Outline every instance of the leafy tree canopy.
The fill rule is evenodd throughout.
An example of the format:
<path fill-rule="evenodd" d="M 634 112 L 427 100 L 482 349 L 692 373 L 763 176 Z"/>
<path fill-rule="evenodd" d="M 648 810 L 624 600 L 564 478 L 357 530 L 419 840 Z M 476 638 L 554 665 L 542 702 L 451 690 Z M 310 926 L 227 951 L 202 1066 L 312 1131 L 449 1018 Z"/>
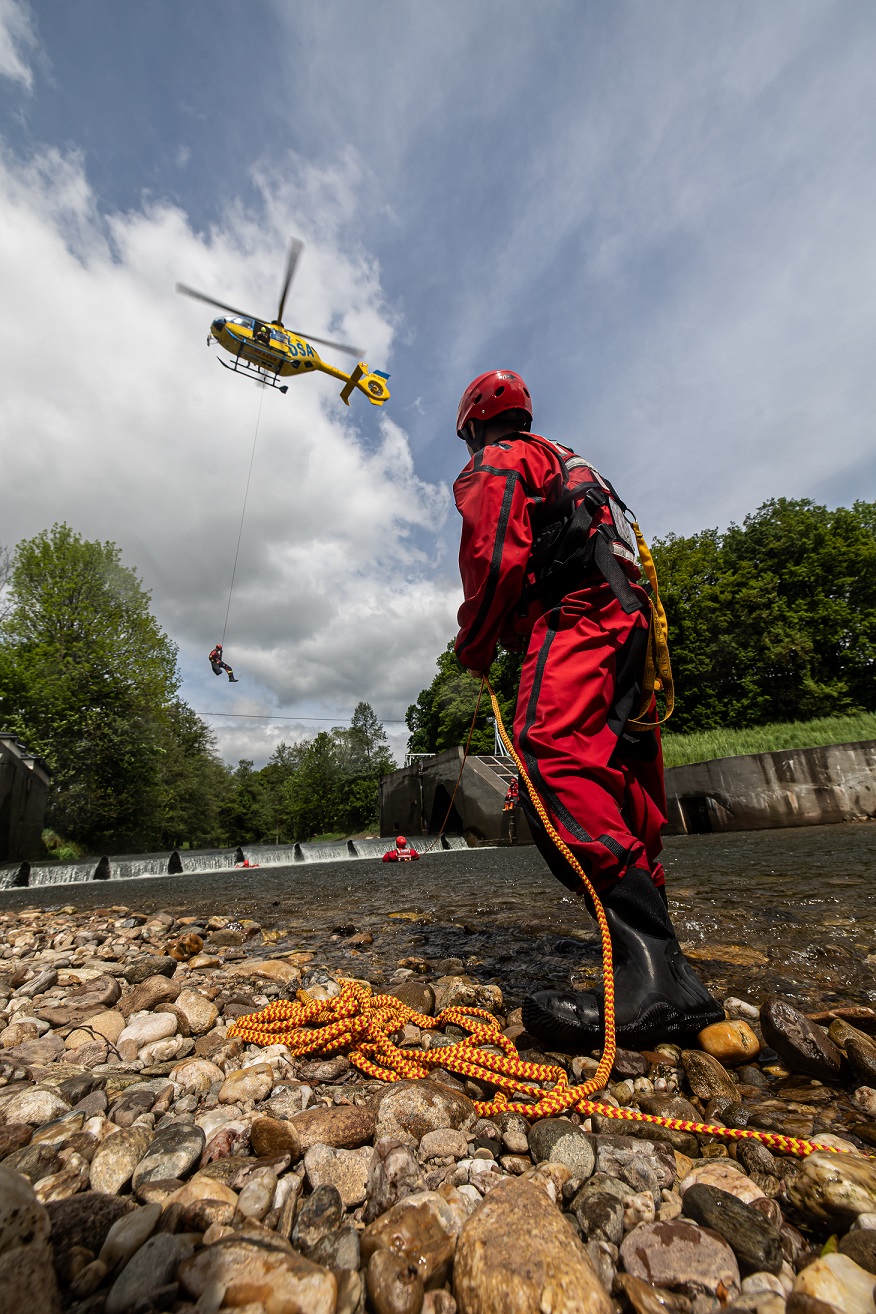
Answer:
<path fill-rule="evenodd" d="M 686 537 L 671 535 L 651 545 L 670 628 L 670 643 L 676 691 L 676 709 L 667 733 L 754 725 L 876 710 L 876 502 L 856 502 L 853 507 L 830 510 L 809 500 L 773 499 L 722 534 L 715 528 Z M 465 743 L 477 699 L 477 683 L 463 673 L 450 643 L 438 659 L 438 673 L 407 712 L 411 752 L 432 752 Z M 489 674 L 499 696 L 506 725 L 511 724 L 520 670 L 519 656 L 501 651 Z M 493 749 L 489 707 L 482 704 L 472 742 L 475 753 Z"/>

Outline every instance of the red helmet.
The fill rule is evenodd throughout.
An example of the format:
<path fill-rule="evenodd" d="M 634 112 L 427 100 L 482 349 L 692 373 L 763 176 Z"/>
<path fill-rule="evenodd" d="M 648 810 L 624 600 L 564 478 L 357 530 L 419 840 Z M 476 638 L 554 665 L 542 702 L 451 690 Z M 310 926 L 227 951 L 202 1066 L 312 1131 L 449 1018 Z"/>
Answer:
<path fill-rule="evenodd" d="M 522 377 L 515 372 L 494 370 L 481 375 L 472 382 L 464 392 L 459 404 L 457 419 L 457 433 L 462 438 L 464 428 L 471 419 L 485 421 L 507 410 L 516 409 L 523 410 L 532 420 L 532 407 L 530 393 Z"/>
<path fill-rule="evenodd" d="M 404 836 L 401 835 L 396 838 L 396 844 L 397 848 L 402 848 L 406 847 L 407 841 Z"/>

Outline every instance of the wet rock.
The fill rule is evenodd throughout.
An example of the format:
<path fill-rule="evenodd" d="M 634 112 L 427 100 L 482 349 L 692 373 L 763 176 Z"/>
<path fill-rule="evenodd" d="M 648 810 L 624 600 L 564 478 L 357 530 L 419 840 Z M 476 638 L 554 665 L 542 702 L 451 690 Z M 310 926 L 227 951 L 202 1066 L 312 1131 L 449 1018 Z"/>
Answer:
<path fill-rule="evenodd" d="M 840 1155 L 820 1150 L 806 1157 L 797 1175 L 787 1183 L 787 1192 L 792 1202 L 805 1214 L 820 1221 L 849 1225 L 858 1215 L 876 1212 L 876 1166 L 854 1155 Z"/>
<path fill-rule="evenodd" d="M 143 1183 L 165 1179 L 183 1177 L 199 1159 L 204 1148 L 205 1138 L 201 1128 L 193 1124 L 176 1123 L 165 1128 L 156 1135 L 147 1152 L 135 1169 L 132 1181 L 135 1190 Z"/>
<path fill-rule="evenodd" d="M 136 1168 L 148 1150 L 151 1137 L 149 1130 L 140 1126 L 130 1126 L 108 1137 L 98 1146 L 91 1163 L 89 1180 L 93 1190 L 111 1195 L 116 1194 L 131 1178 Z"/>
<path fill-rule="evenodd" d="M 665 1287 L 691 1297 L 706 1295 L 725 1299 L 739 1294 L 741 1284 L 737 1261 L 730 1246 L 720 1237 L 692 1224 L 679 1220 L 641 1225 L 629 1234 L 620 1247 L 620 1256 L 627 1272 L 656 1286 Z"/>
<path fill-rule="evenodd" d="M 453 1256 L 459 1223 L 447 1201 L 436 1192 L 422 1192 L 407 1197 L 387 1211 L 365 1229 L 361 1236 L 362 1261 L 366 1266 L 377 1249 L 387 1249 L 401 1255 L 416 1268 L 425 1286 L 442 1285 L 446 1279 Z"/>
<path fill-rule="evenodd" d="M 844 1049 L 857 1079 L 864 1083 L 876 1083 L 876 1044 L 871 1037 L 844 1021 L 837 1019 L 829 1026 L 828 1033 L 831 1040 Z"/>
<path fill-rule="evenodd" d="M 291 1236 L 292 1245 L 303 1254 L 309 1256 L 320 1242 L 339 1228 L 343 1217 L 343 1204 L 336 1186 L 324 1185 L 314 1189 L 313 1193 L 302 1202 Z"/>
<path fill-rule="evenodd" d="M 471 1006 L 480 1008 L 495 1014 L 501 1013 L 503 1006 L 502 990 L 496 985 L 482 984 L 460 975 L 441 978 L 433 984 L 436 1017 L 443 1009 Z"/>
<path fill-rule="evenodd" d="M 262 1063 L 243 1069 L 235 1070 L 228 1075 L 218 1093 L 219 1103 L 232 1104 L 260 1101 L 268 1095 L 274 1084 L 273 1072 L 270 1064 Z"/>
<path fill-rule="evenodd" d="M 398 999 L 416 1012 L 430 1017 L 434 1014 L 435 1006 L 435 995 L 431 986 L 425 983 L 412 980 L 403 983 L 387 993 Z"/>
<path fill-rule="evenodd" d="M 31 1087 L 14 1096 L 5 1106 L 4 1112 L 6 1123 L 25 1123 L 35 1127 L 50 1122 L 70 1111 L 70 1104 L 59 1096 L 56 1090 L 48 1088 Z"/>
<path fill-rule="evenodd" d="M 716 1232 L 726 1240 L 735 1253 L 742 1274 L 765 1271 L 776 1274 L 781 1271 L 783 1256 L 781 1232 L 761 1212 L 750 1207 L 736 1197 L 714 1187 L 703 1184 L 694 1184 L 684 1193 L 683 1206 L 686 1216 Z"/>
<path fill-rule="evenodd" d="M 423 1283 L 414 1264 L 410 1263 L 405 1257 L 388 1250 L 379 1250 L 372 1255 L 366 1273 L 366 1288 L 370 1303 L 376 1314 L 420 1314 L 424 1297 Z"/>
<path fill-rule="evenodd" d="M 772 998 L 761 1008 L 760 1023 L 765 1042 L 777 1052 L 791 1071 L 804 1072 L 821 1080 L 831 1081 L 841 1072 L 842 1054 L 826 1032 L 785 1001 Z"/>
<path fill-rule="evenodd" d="M 162 1214 L 161 1205 L 153 1204 L 135 1209 L 115 1222 L 110 1229 L 101 1248 L 98 1257 L 106 1266 L 109 1271 L 128 1262 L 152 1234 Z"/>
<path fill-rule="evenodd" d="M 443 1289 L 425 1293 L 421 1314 L 457 1314 L 458 1308 L 456 1301 L 449 1291 Z"/>
<path fill-rule="evenodd" d="M 604 1240 L 620 1246 L 624 1233 L 624 1206 L 621 1199 L 616 1195 L 600 1191 L 592 1191 L 579 1194 L 574 1203 L 574 1214 L 580 1224 L 582 1233 L 586 1240 Z"/>
<path fill-rule="evenodd" d="M 728 1096 L 735 1101 L 739 1098 L 737 1088 L 729 1074 L 718 1060 L 709 1054 L 696 1050 L 687 1050 L 682 1053 L 681 1060 L 691 1088 L 700 1099 L 706 1101 L 718 1096 Z"/>
<path fill-rule="evenodd" d="M 314 1145 L 321 1144 L 341 1149 L 354 1149 L 371 1142 L 375 1132 L 375 1116 L 369 1108 L 347 1105 L 313 1108 L 297 1114 L 289 1124 L 299 1141 L 302 1153 Z"/>
<path fill-rule="evenodd" d="M 657 1202 L 660 1190 L 671 1188 L 676 1178 L 675 1154 L 670 1147 L 659 1142 L 639 1140 L 622 1136 L 599 1136 L 594 1138 L 596 1153 L 596 1167 L 598 1172 L 614 1177 L 626 1183 L 632 1191 L 651 1190 Z"/>
<path fill-rule="evenodd" d="M 699 1154 L 699 1141 L 692 1133 L 666 1128 L 656 1124 L 631 1122 L 621 1124 L 624 1136 L 657 1142 L 662 1141 L 682 1153 L 691 1156 Z M 670 1096 L 662 1094 L 641 1094 L 636 1097 L 636 1101 L 642 1112 L 668 1118 L 692 1121 L 701 1121 L 700 1115 L 689 1101 L 680 1096 Z M 591 1122 L 595 1133 L 617 1134 L 619 1125 L 617 1121 L 601 1115 L 593 1115 Z"/>
<path fill-rule="evenodd" d="M 26 1123 L 13 1123 L 0 1126 L 0 1160 L 5 1159 L 7 1155 L 28 1145 L 33 1133 L 32 1127 Z"/>
<path fill-rule="evenodd" d="M 364 1217 L 366 1223 L 371 1222 L 407 1196 L 423 1190 L 426 1184 L 419 1164 L 407 1143 L 390 1137 L 379 1139 L 376 1143 L 370 1161 L 366 1184 L 367 1202 Z"/>
<path fill-rule="evenodd" d="M 433 1080 L 423 1080 L 395 1082 L 377 1095 L 376 1120 L 376 1134 L 378 1138 L 391 1137 L 418 1144 L 427 1132 L 446 1127 L 466 1131 L 472 1128 L 478 1116 L 473 1103 L 468 1097 Z"/>
<path fill-rule="evenodd" d="M 853 1094 L 852 1099 L 855 1107 L 870 1118 L 876 1118 L 876 1089 L 865 1085 L 858 1088 Z"/>
<path fill-rule="evenodd" d="M 454 1265 L 454 1294 L 461 1314 L 538 1314 L 547 1309 L 553 1314 L 577 1314 L 584 1309 L 590 1314 L 610 1314 L 612 1306 L 583 1245 L 545 1193 L 528 1180 L 501 1180 L 464 1224 L 457 1243 Z"/>
<path fill-rule="evenodd" d="M 272 1156 L 288 1154 L 294 1163 L 301 1157 L 301 1147 L 299 1137 L 294 1124 L 290 1121 L 266 1117 L 260 1117 L 253 1122 L 250 1133 L 251 1143 L 256 1154 L 260 1156 Z"/>
<path fill-rule="evenodd" d="M 178 1264 L 191 1256 L 197 1239 L 191 1235 L 162 1232 L 150 1237 L 129 1261 L 108 1292 L 105 1307 L 106 1314 L 129 1314 L 142 1303 L 148 1308 L 149 1300 L 174 1280 Z"/>
<path fill-rule="evenodd" d="M 778 1170 L 776 1161 L 768 1149 L 759 1142 L 752 1140 L 743 1140 L 738 1143 L 736 1149 L 737 1159 L 747 1175 L 751 1176 L 755 1172 L 767 1175 L 778 1176 Z"/>
<path fill-rule="evenodd" d="M 529 1146 L 534 1162 L 546 1161 L 563 1163 L 568 1166 L 573 1176 L 585 1179 L 593 1172 L 595 1161 L 595 1152 L 591 1139 L 567 1118 L 537 1120 L 532 1126 L 529 1135 Z"/>
<path fill-rule="evenodd" d="M 876 1234 L 871 1229 L 850 1231 L 839 1242 L 839 1252 L 847 1256 L 867 1272 L 876 1275 Z"/>
<path fill-rule="evenodd" d="M 798 1298 L 804 1296 L 846 1314 L 872 1314 L 876 1307 L 874 1303 L 874 1277 L 845 1255 L 834 1253 L 818 1258 L 799 1273 L 794 1283 L 789 1303 L 790 1308 L 796 1308 L 799 1302 Z"/>
<path fill-rule="evenodd" d="M 180 962 L 186 962 L 199 954 L 205 945 L 201 936 L 192 931 L 171 942 L 166 950 L 171 959 Z"/>
<path fill-rule="evenodd" d="M 120 1034 L 117 1045 L 120 1057 L 125 1061 L 130 1061 L 136 1058 L 142 1048 L 153 1042 L 175 1035 L 177 1028 L 176 1018 L 169 1014 L 156 1013 L 148 1013 L 134 1017 Z"/>
<path fill-rule="evenodd" d="M 145 955 L 135 960 L 124 972 L 124 979 L 131 985 L 140 984 L 148 978 L 158 975 L 172 977 L 176 969 L 176 961 L 166 956 L 152 955 Z"/>
<path fill-rule="evenodd" d="M 756 1058 L 761 1048 L 760 1042 L 748 1023 L 741 1019 L 730 1019 L 710 1025 L 698 1034 L 697 1040 L 703 1051 L 715 1058 L 726 1067 L 736 1067 Z"/>
<path fill-rule="evenodd" d="M 642 1054 L 636 1051 L 618 1048 L 616 1052 L 615 1059 L 612 1069 L 612 1074 L 615 1080 L 628 1078 L 647 1077 L 651 1065 L 646 1057 Z"/>
<path fill-rule="evenodd" d="M 0 1290 L 3 1306 L 11 1311 L 34 1310 L 44 1314 L 56 1314 L 60 1309 L 60 1299 L 49 1237 L 50 1225 L 48 1212 L 38 1201 L 31 1186 L 22 1178 L 0 1164 Z"/>
<path fill-rule="evenodd" d="M 126 993 L 118 1002 L 118 1009 L 127 1021 L 136 1013 L 153 1010 L 160 1003 L 175 1001 L 180 992 L 180 986 L 175 982 L 162 975 L 155 975 L 147 978 Z"/>
<path fill-rule="evenodd" d="M 728 1159 L 718 1158 L 696 1164 L 692 1170 L 681 1182 L 679 1189 L 683 1199 L 687 1190 L 696 1185 L 710 1186 L 731 1195 L 747 1205 L 764 1196 L 763 1190 L 758 1186 Z"/>

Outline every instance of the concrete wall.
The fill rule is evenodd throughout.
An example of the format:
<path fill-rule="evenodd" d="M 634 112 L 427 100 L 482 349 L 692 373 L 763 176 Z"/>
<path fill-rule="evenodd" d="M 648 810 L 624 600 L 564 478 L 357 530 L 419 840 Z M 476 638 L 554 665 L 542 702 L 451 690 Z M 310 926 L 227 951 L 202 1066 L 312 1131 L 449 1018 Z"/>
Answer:
<path fill-rule="evenodd" d="M 29 753 L 17 737 L 10 733 L 0 733 L 0 862 L 25 860 L 37 858 L 43 854 L 42 835 L 51 772 L 43 761 Z"/>
<path fill-rule="evenodd" d="M 666 775 L 669 821 L 668 832 L 672 834 L 772 828 L 830 823 L 876 818 L 876 740 L 857 743 L 783 751 L 715 760 L 668 769 Z"/>
<path fill-rule="evenodd" d="M 384 777 L 380 786 L 380 809 L 381 835 L 388 837 L 403 834 L 410 837 L 438 833 L 444 822 L 460 769 L 462 749 L 457 747 L 415 762 Z M 508 782 L 475 756 L 470 756 L 466 762 L 446 828 L 449 834 L 464 835 L 470 844 L 532 843 L 529 830 L 519 807 L 515 811 L 516 835 L 509 832 L 510 814 L 502 812 Z"/>

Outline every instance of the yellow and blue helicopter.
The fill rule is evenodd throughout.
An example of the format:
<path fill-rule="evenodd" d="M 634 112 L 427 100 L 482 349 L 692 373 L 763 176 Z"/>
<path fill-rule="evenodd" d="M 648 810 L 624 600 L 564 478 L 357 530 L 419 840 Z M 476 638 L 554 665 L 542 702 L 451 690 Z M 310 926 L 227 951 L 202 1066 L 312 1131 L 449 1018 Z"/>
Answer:
<path fill-rule="evenodd" d="M 175 285 L 177 291 L 228 313 L 213 320 L 207 340 L 208 347 L 214 340 L 235 359 L 233 365 L 220 360 L 222 366 L 286 393 L 289 386 L 279 384 L 279 377 L 299 376 L 317 370 L 344 382 L 340 397 L 347 405 L 354 389 L 360 390 L 372 405 L 381 406 L 391 397 L 386 381 L 390 376 L 382 371 L 371 370 L 361 358 L 350 374 L 323 361 L 313 346 L 313 342 L 359 357 L 363 354 L 359 349 L 285 328 L 282 321 L 286 298 L 304 245 L 298 239 L 292 240 L 276 318 L 269 322 L 236 309 L 182 284 Z"/>

